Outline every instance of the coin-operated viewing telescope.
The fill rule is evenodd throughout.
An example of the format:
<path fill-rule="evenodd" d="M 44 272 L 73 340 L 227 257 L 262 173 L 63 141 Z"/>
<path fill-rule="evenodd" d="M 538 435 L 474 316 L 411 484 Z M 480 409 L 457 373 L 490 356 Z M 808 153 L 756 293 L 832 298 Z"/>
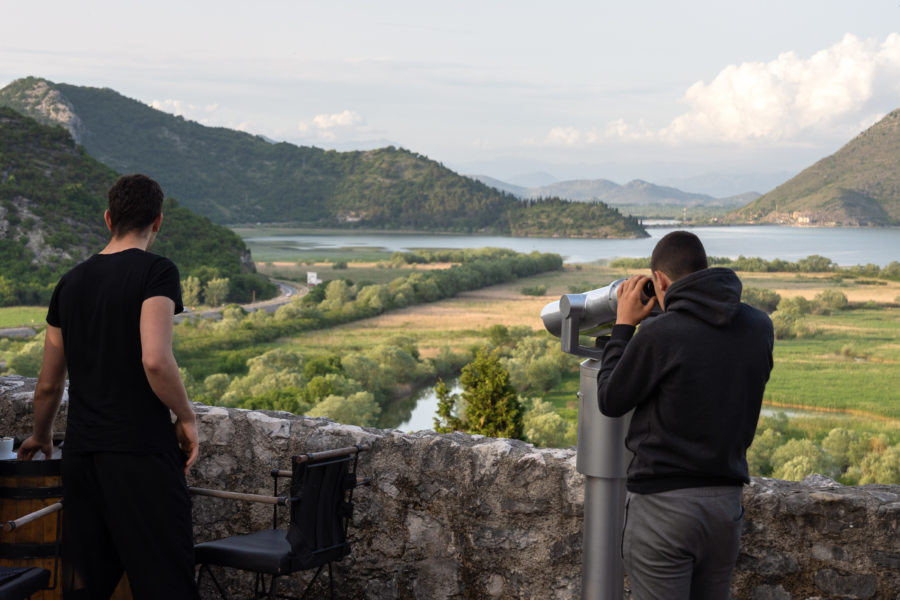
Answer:
<path fill-rule="evenodd" d="M 599 359 L 602 354 L 603 335 L 607 333 L 616 319 L 618 287 L 626 280 L 619 279 L 602 288 L 578 294 L 565 294 L 559 300 L 546 305 L 541 312 L 541 317 L 546 329 L 553 335 L 561 338 L 561 348 L 563 352 L 586 357 Z M 649 302 L 655 293 L 652 280 L 648 280 L 642 289 L 642 302 Z M 579 334 L 597 338 L 595 347 L 579 346 Z M 652 314 L 661 312 L 657 305 Z"/>
<path fill-rule="evenodd" d="M 616 418 L 606 417 L 599 412 L 597 378 L 607 334 L 616 319 L 618 287 L 626 280 L 619 279 L 602 288 L 579 294 L 568 294 L 545 306 L 541 312 L 541 317 L 547 330 L 561 339 L 562 352 L 588 358 L 581 363 L 580 380 L 576 469 L 585 476 L 582 576 L 582 598 L 586 600 L 622 599 L 624 592 L 624 571 L 620 553 L 624 515 L 626 470 L 631 456 L 624 443 L 632 413 Z M 646 304 L 655 294 L 651 279 L 642 288 L 642 299 Z M 593 346 L 580 346 L 579 334 L 595 338 Z M 662 311 L 656 306 L 651 314 L 658 314 Z"/>

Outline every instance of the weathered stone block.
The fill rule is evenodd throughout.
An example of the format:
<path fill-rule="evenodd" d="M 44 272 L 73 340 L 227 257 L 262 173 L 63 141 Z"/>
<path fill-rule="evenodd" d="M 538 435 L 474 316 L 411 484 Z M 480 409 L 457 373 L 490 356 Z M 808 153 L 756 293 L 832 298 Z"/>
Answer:
<path fill-rule="evenodd" d="M 824 569 L 815 574 L 814 580 L 817 587 L 831 596 L 850 599 L 866 599 L 875 597 L 878 587 L 878 578 L 873 574 L 842 574 L 834 570 Z"/>

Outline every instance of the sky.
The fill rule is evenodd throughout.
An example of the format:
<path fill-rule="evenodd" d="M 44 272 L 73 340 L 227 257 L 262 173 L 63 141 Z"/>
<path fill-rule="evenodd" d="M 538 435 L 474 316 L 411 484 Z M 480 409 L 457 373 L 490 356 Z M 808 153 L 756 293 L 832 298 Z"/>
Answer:
<path fill-rule="evenodd" d="M 896 0 L 760 0 L 750 3 L 705 0 L 610 2 L 596 0 L 427 2 L 407 0 L 312 2 L 305 0 L 124 2 L 103 0 L 19 2 L 0 0 L 3 18 L 0 40 L 0 86 L 29 75 L 69 84 L 109 88 L 157 108 L 208 125 L 235 128 L 276 140 L 343 150 L 394 144 L 423 154 L 465 174 L 481 174 L 525 185 L 559 180 L 604 178 L 620 183 L 640 179 L 720 196 L 746 191 L 764 192 L 839 148 L 900 104 L 900 2 Z"/>

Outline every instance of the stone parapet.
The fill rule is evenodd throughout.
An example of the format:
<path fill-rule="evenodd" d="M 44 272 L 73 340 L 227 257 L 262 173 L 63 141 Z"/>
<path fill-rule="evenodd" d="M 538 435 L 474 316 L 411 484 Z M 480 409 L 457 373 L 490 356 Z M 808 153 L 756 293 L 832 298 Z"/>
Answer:
<path fill-rule="evenodd" d="M 363 443 L 372 447 L 360 457 L 359 475 L 372 477 L 372 486 L 357 489 L 351 535 L 352 553 L 334 569 L 341 597 L 423 599 L 580 598 L 583 479 L 575 470 L 574 449 L 537 449 L 523 442 L 460 434 L 405 433 L 336 424 L 327 420 L 269 411 L 252 411 L 197 405 L 202 455 L 189 477 L 189 485 L 271 495 L 273 467 L 287 468 L 292 455 Z M 874 485 L 847 488 L 825 478 L 812 477 L 800 483 L 756 478 L 744 490 L 745 520 L 741 551 L 733 584 L 733 597 L 750 600 L 849 598 L 900 600 L 900 486 Z M 271 527 L 272 511 L 266 506 L 197 496 L 194 501 L 195 538 L 200 541 Z M 34 380 L 0 376 L 0 433 L 21 436 L 30 432 Z M 230 585 L 248 585 L 246 579 L 229 576 Z M 56 426 L 64 428 L 65 403 Z"/>

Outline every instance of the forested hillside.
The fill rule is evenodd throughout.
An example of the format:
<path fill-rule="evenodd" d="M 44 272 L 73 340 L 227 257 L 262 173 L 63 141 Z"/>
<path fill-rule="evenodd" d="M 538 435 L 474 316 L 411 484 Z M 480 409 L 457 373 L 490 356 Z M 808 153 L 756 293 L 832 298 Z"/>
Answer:
<path fill-rule="evenodd" d="M 0 91 L 0 102 L 47 123 L 62 124 L 94 157 L 120 172 L 144 172 L 158 179 L 166 191 L 181 200 L 185 206 L 219 223 L 275 222 L 334 227 L 355 227 L 470 232 L 514 233 L 514 225 L 528 219 L 529 210 L 514 197 L 460 175 L 417 153 L 392 147 L 362 152 L 337 152 L 283 143 L 270 143 L 265 138 L 223 128 L 208 127 L 156 110 L 111 90 L 52 83 L 42 79 L 28 78 L 15 81 Z M 603 237 L 641 237 L 647 234 L 637 222 L 604 205 L 600 205 L 605 225 L 583 227 L 584 235 Z M 521 235 L 562 235 L 552 220 L 515 229 Z M 571 210 L 566 204 L 556 209 Z"/>
<path fill-rule="evenodd" d="M 834 154 L 819 161 L 777 188 L 732 214 L 734 219 L 819 225 L 900 225 L 900 110 L 896 110 L 859 135 Z"/>
<path fill-rule="evenodd" d="M 0 265 L 0 305 L 46 303 L 58 277 L 74 264 L 102 248 L 109 238 L 103 220 L 107 190 L 118 176 L 116 172 L 91 157 L 62 128 L 43 125 L 10 109 L 0 107 Z M 164 206 L 164 225 L 152 251 L 171 257 L 179 266 L 183 276 L 194 274 L 207 278 L 230 278 L 232 290 L 238 295 L 255 289 L 259 297 L 273 292 L 272 285 L 256 274 L 244 244 L 236 234 L 197 215 L 168 198 Z"/>

